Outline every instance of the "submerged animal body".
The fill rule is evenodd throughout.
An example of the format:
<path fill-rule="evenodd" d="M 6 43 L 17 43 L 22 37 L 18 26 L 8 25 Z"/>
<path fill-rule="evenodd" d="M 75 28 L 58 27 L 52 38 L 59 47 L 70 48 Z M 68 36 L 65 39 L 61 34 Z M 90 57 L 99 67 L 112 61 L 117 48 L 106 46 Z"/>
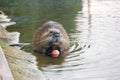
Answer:
<path fill-rule="evenodd" d="M 33 37 L 32 46 L 34 50 L 46 55 L 51 56 L 50 52 L 51 53 L 53 50 L 57 50 L 61 53 L 60 54 L 68 52 L 69 46 L 70 46 L 69 43 L 69 38 L 66 31 L 65 30 L 61 24 L 57 22 L 53 21 L 49 21 L 45 23 L 41 26 L 41 27 L 37 29 Z"/>

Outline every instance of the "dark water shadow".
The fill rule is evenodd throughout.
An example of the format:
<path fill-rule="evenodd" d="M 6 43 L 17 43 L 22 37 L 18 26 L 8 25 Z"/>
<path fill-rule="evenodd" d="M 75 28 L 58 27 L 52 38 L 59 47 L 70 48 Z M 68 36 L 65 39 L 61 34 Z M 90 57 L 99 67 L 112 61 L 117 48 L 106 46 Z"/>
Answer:
<path fill-rule="evenodd" d="M 41 67 L 46 67 L 50 65 L 60 65 L 64 62 L 65 56 L 66 58 L 69 54 L 70 53 L 63 54 L 56 58 L 55 58 L 41 54 L 40 52 L 37 52 L 33 50 L 31 45 L 26 45 L 28 46 L 25 46 L 21 49 L 27 52 L 29 52 L 33 54 L 36 58 L 36 61 L 39 63 L 37 64 L 39 69 L 42 70 Z"/>

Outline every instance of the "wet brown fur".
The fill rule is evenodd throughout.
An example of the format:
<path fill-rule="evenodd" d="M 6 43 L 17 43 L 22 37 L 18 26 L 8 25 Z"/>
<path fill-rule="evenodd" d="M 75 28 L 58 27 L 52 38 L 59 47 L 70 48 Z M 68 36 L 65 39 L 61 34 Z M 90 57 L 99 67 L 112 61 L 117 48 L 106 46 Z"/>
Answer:
<path fill-rule="evenodd" d="M 57 32 L 58 30 L 60 33 L 60 35 L 63 41 L 61 42 L 59 42 L 61 43 L 57 45 L 60 49 L 61 53 L 64 53 L 68 51 L 69 47 L 69 38 L 66 31 L 65 30 L 60 23 L 52 21 L 47 21 L 49 22 L 44 23 L 42 26 L 37 29 L 33 37 L 32 46 L 35 51 L 38 51 L 42 53 L 45 53 L 45 49 L 46 50 L 51 46 L 44 40 L 50 36 L 50 30 Z"/>

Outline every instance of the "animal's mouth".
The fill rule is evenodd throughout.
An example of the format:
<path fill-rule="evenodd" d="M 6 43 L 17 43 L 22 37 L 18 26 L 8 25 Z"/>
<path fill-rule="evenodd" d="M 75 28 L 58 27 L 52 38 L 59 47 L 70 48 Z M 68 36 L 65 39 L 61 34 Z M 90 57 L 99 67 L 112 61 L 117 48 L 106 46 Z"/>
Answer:
<path fill-rule="evenodd" d="M 59 38 L 58 40 L 57 38 L 53 40 L 52 45 L 55 46 L 59 45 L 60 43 Z"/>
<path fill-rule="evenodd" d="M 59 53 L 59 56 L 61 52 L 60 49 L 59 44 L 60 46 L 60 39 L 58 38 L 53 38 L 51 42 L 48 43 L 49 46 L 46 51 L 47 55 L 52 56 L 51 53 L 56 53 L 55 52 Z M 55 55 L 56 54 L 54 54 L 54 55 Z"/>
<path fill-rule="evenodd" d="M 52 51 L 56 50 L 60 53 L 61 53 L 60 48 L 56 46 L 52 45 L 54 46 L 50 46 L 47 50 L 47 52 L 46 50 L 47 55 L 51 56 Z"/>
<path fill-rule="evenodd" d="M 54 42 L 53 45 L 54 46 L 60 45 L 59 44 L 58 42 Z"/>

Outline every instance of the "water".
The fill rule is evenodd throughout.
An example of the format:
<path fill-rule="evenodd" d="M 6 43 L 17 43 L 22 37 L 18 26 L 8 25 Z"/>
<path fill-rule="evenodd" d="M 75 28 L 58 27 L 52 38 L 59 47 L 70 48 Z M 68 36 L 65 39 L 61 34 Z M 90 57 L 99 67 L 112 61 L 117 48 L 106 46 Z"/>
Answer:
<path fill-rule="evenodd" d="M 19 31 L 21 34 L 20 41 L 23 42 L 31 42 L 34 31 L 44 22 L 48 20 L 54 20 L 59 22 L 63 24 L 63 25 L 67 31 L 70 37 L 71 44 L 71 48 L 72 52 L 67 56 L 63 58 L 52 58 L 43 56 L 39 54 L 33 52 L 31 46 L 27 46 L 27 48 L 22 49 L 31 52 L 37 57 L 38 65 L 39 69 L 42 70 L 42 71 L 49 80 L 102 80 L 119 80 L 120 78 L 120 44 L 120 21 L 120 1 L 118 0 L 65 0 L 60 0 L 59 2 L 55 0 L 51 0 L 51 1 L 47 0 L 41 1 L 43 0 L 36 0 L 32 1 L 26 0 L 15 1 L 11 0 L 11 2 L 6 0 L 0 0 L 5 4 L 1 4 L 0 9 L 6 12 L 13 20 L 17 22 L 17 23 L 18 24 L 8 28 L 9 31 Z"/>

